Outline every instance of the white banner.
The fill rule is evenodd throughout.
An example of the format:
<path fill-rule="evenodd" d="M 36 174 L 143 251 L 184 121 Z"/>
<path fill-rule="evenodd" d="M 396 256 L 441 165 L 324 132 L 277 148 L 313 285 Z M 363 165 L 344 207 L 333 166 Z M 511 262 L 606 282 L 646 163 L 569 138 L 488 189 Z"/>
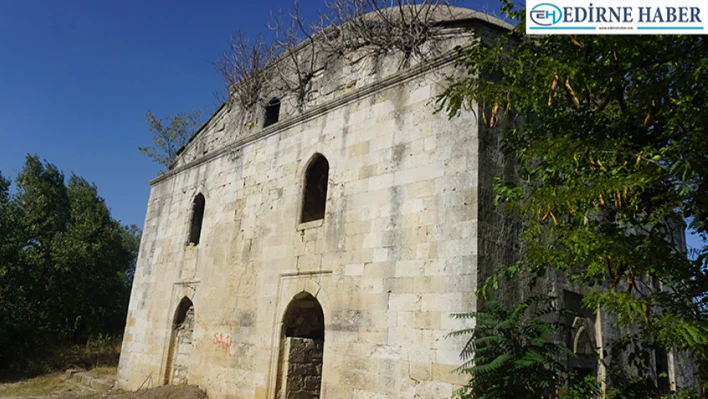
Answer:
<path fill-rule="evenodd" d="M 526 0 L 526 34 L 704 34 L 708 33 L 708 0 L 602 0 L 596 1 L 562 0 Z"/>

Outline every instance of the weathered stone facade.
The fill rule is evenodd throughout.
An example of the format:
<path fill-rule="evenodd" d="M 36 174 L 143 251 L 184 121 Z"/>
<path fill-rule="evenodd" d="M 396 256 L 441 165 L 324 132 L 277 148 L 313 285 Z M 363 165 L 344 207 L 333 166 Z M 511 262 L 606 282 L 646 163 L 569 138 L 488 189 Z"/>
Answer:
<path fill-rule="evenodd" d="M 512 177 L 515 165 L 505 159 L 499 144 L 499 127 L 489 128 L 478 120 L 479 108 L 453 119 L 434 113 L 436 96 L 445 88 L 445 76 L 454 73 L 452 47 L 494 36 L 509 26 L 493 18 L 465 9 L 455 9 L 446 22 L 447 34 L 437 58 L 401 67 L 401 56 L 393 53 L 373 59 L 359 54 L 345 55 L 316 74 L 304 105 L 277 88 L 264 95 L 264 102 L 247 110 L 224 106 L 207 122 L 178 156 L 170 171 L 153 180 L 131 299 L 118 374 L 118 387 L 129 390 L 171 383 L 199 385 L 213 398 L 448 398 L 467 378 L 454 372 L 465 338 L 449 338 L 449 332 L 470 326 L 468 322 L 450 318 L 453 313 L 477 311 L 475 290 L 500 265 L 514 261 L 516 226 L 494 204 L 493 179 L 498 176 Z M 567 319 L 568 335 L 562 337 L 579 356 L 570 366 L 604 380 L 606 375 L 592 355 L 621 333 L 602 312 L 586 313 Z M 579 311 L 580 288 L 550 277 L 540 289 L 561 299 L 561 306 Z M 656 369 L 667 370 L 671 386 L 687 385 L 690 372 L 674 353 L 656 355 Z M 515 281 L 496 293 L 503 299 L 520 300 L 527 294 L 525 281 Z"/>
<path fill-rule="evenodd" d="M 445 88 L 445 76 L 454 72 L 452 47 L 495 35 L 509 26 L 496 19 L 468 10 L 456 9 L 449 22 L 449 34 L 438 58 L 401 68 L 400 56 L 392 54 L 374 59 L 346 55 L 317 74 L 304 108 L 276 89 L 264 98 L 279 97 L 279 121 L 265 120 L 265 103 L 250 110 L 224 106 L 216 113 L 179 155 L 170 171 L 153 179 L 119 367 L 118 386 L 129 390 L 169 383 L 195 383 L 215 398 L 448 398 L 467 378 L 455 373 L 464 339 L 446 337 L 449 332 L 470 326 L 468 322 L 452 319 L 450 314 L 477 310 L 475 291 L 495 266 L 513 258 L 513 227 L 493 205 L 493 177 L 512 173 L 500 150 L 498 130 L 485 128 L 472 111 L 451 120 L 435 111 L 435 98 Z M 504 295 L 522 295 L 520 290 Z"/>

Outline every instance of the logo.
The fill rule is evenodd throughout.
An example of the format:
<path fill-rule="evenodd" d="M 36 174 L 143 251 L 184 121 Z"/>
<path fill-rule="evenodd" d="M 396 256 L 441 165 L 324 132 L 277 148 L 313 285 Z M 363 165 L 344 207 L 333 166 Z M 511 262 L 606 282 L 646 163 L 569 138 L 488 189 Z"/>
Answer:
<path fill-rule="evenodd" d="M 550 26 L 560 22 L 563 14 L 560 8 L 553 4 L 549 3 L 542 3 L 537 5 L 530 11 L 530 15 L 531 19 L 536 25 L 545 26 Z"/>
<path fill-rule="evenodd" d="M 526 34 L 533 34 L 708 34 L 708 1 L 703 0 L 540 0 L 526 0 Z"/>

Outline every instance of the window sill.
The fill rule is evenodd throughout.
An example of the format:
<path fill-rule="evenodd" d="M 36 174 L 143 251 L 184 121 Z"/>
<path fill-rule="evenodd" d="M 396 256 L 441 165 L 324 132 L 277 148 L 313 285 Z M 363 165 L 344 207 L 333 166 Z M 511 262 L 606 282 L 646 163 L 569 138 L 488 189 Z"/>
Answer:
<path fill-rule="evenodd" d="M 297 226 L 297 230 L 299 231 L 308 229 L 322 226 L 324 222 L 324 219 L 317 219 L 319 220 L 315 220 L 307 222 L 301 223 Z"/>

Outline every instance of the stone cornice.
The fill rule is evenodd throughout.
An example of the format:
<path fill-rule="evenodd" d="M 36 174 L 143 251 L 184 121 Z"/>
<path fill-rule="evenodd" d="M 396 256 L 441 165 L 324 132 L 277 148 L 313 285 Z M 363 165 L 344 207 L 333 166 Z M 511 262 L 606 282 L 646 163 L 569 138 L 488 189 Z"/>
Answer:
<path fill-rule="evenodd" d="M 150 181 L 151 187 L 177 174 L 228 153 L 251 142 L 265 138 L 317 117 L 327 112 L 338 108 L 360 99 L 413 79 L 424 73 L 437 69 L 454 62 L 458 52 L 453 50 L 429 62 L 423 62 L 408 69 L 400 71 L 380 80 L 340 96 L 323 104 L 318 105 L 299 114 L 286 118 L 255 133 L 238 139 L 211 153 L 162 174 Z"/>

